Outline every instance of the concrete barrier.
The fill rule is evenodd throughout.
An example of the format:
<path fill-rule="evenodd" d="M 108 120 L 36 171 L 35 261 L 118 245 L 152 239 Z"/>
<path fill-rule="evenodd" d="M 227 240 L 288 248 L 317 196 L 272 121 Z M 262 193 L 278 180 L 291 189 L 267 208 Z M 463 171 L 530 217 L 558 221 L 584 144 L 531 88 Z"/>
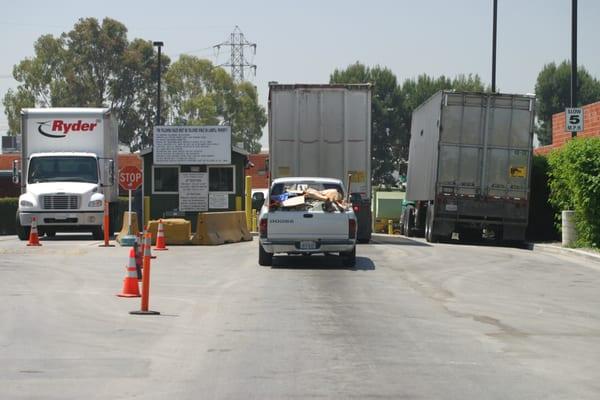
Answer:
<path fill-rule="evenodd" d="M 117 235 L 116 240 L 119 243 L 121 243 L 120 239 L 124 236 L 128 235 L 129 229 L 129 219 L 131 216 L 131 235 L 138 237 L 137 236 L 139 232 L 138 225 L 137 214 L 134 212 L 129 213 L 127 210 L 123 214 L 122 222 L 123 220 L 122 228 Z"/>
<path fill-rule="evenodd" d="M 181 218 L 165 218 L 167 219 L 162 219 L 166 245 L 183 245 L 190 244 L 191 230 L 191 222 Z M 152 244 L 155 246 L 156 242 L 159 220 L 150 220 L 147 227 L 148 231 L 152 233 Z"/>
<path fill-rule="evenodd" d="M 252 241 L 252 236 L 248 229 L 246 222 L 246 213 L 243 211 L 229 211 L 227 212 L 207 212 L 198 214 L 196 232 L 192 238 L 192 244 L 199 245 L 215 245 L 245 241 Z"/>

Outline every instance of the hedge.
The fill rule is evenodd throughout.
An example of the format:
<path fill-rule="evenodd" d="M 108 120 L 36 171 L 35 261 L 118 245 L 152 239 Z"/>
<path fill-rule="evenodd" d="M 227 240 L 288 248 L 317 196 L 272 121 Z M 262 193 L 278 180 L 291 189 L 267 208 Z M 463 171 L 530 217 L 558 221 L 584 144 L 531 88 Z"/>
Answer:
<path fill-rule="evenodd" d="M 18 198 L 0 198 L 0 235 L 16 235 L 16 228 L 15 224 L 16 220 L 16 214 L 18 203 Z M 119 210 L 115 224 L 117 230 L 121 229 L 123 211 L 128 210 L 128 197 L 119 197 Z"/>
<path fill-rule="evenodd" d="M 578 235 L 577 246 L 588 247 L 598 247 L 600 243 L 600 136 L 591 138 L 580 138 L 568 141 L 565 145 L 549 154 L 548 160 L 550 168 L 549 175 L 549 183 L 551 191 L 550 201 L 556 209 L 555 219 L 556 225 L 560 226 L 561 210 L 575 210 L 575 224 Z"/>

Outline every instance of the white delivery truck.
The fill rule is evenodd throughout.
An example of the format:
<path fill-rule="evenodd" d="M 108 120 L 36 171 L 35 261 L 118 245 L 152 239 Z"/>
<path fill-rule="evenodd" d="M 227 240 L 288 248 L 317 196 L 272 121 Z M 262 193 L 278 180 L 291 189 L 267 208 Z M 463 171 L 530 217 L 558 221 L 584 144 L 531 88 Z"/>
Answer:
<path fill-rule="evenodd" d="M 279 84 L 272 81 L 269 85 L 269 113 L 268 117 L 269 137 L 269 167 L 271 180 L 286 177 L 324 177 L 338 179 L 348 185 L 348 174 L 351 174 L 349 189 L 352 205 L 358 221 L 357 241 L 364 243 L 370 241 L 372 230 L 371 203 L 371 84 Z"/>
<path fill-rule="evenodd" d="M 108 201 L 112 223 L 118 209 L 118 185 L 115 180 L 115 166 L 118 150 L 118 129 L 116 121 L 108 108 L 56 108 L 36 109 L 22 109 L 22 155 L 20 172 L 17 162 L 13 168 L 14 181 L 21 183 L 21 190 L 16 217 L 17 234 L 22 241 L 28 238 L 33 217 L 35 216 L 40 235 L 54 236 L 56 232 L 73 231 L 91 232 L 96 240 L 103 237 L 103 220 L 104 202 Z"/>

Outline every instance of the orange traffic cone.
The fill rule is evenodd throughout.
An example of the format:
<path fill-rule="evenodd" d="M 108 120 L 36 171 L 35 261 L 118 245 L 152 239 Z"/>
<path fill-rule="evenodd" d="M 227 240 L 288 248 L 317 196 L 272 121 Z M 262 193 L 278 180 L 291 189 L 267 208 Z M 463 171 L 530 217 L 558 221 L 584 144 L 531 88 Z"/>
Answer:
<path fill-rule="evenodd" d="M 136 257 L 135 250 L 131 247 L 129 258 L 129 263 L 127 267 L 127 274 L 123 282 L 123 288 L 121 293 L 116 296 L 123 297 L 141 297 L 138 284 L 136 265 Z"/>
<path fill-rule="evenodd" d="M 38 234 L 36 217 L 34 216 L 32 219 L 30 232 L 29 239 L 27 246 L 41 246 L 41 243 L 39 242 L 39 238 Z"/>
<path fill-rule="evenodd" d="M 162 221 L 162 219 L 159 220 L 159 221 L 157 237 L 156 243 L 155 250 L 161 251 L 164 250 L 168 250 L 166 246 L 164 233 L 164 229 Z"/>

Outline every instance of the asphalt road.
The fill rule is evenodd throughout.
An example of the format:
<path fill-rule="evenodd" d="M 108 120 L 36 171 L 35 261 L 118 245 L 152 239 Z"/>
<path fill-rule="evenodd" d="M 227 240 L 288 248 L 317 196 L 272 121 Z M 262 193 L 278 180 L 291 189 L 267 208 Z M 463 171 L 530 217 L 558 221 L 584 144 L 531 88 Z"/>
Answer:
<path fill-rule="evenodd" d="M 580 258 L 510 248 L 445 244 L 431 245 L 402 238 L 395 243 L 359 245 L 357 268 L 347 270 L 334 258 L 313 257 L 278 260 L 273 268 L 257 266 L 257 241 L 211 247 L 171 247 L 153 260 L 150 308 L 161 312 L 161 316 L 132 316 L 129 311 L 139 309 L 141 300 L 115 297 L 122 285 L 128 251 L 125 247 L 99 248 L 97 242 L 58 237 L 39 248 L 29 248 L 14 238 L 0 236 L 0 399 L 353 399 L 600 399 L 600 264 Z"/>

